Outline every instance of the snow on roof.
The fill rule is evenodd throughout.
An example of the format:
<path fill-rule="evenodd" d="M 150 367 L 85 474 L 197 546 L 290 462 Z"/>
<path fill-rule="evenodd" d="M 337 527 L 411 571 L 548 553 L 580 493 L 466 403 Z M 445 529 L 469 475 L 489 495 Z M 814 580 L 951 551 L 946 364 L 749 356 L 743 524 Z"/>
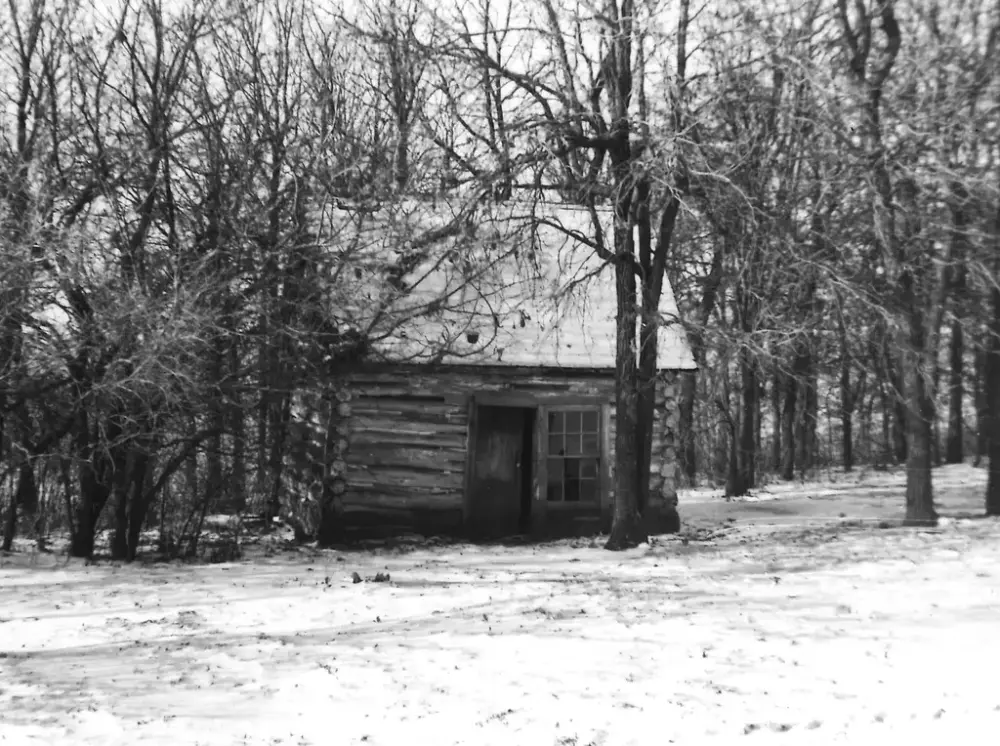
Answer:
<path fill-rule="evenodd" d="M 516 202 L 477 206 L 472 210 L 439 203 L 433 222 L 422 216 L 424 234 L 462 222 L 461 234 L 447 239 L 398 279 L 388 295 L 384 290 L 373 298 L 370 282 L 358 277 L 357 289 L 365 295 L 356 299 L 359 308 L 368 307 L 376 355 L 391 361 L 570 368 L 614 368 L 616 301 L 613 267 L 599 258 L 591 245 L 595 232 L 590 211 L 575 206 Z M 682 327 L 672 290 L 665 280 L 661 297 L 657 363 L 659 369 L 693 369 L 695 364 Z M 400 216 L 413 210 L 404 206 L 387 219 L 369 221 L 368 230 L 383 235 L 383 243 L 403 238 L 397 227 L 406 221 Z M 395 256 L 405 256 L 417 240 L 412 231 Z M 610 229 L 610 212 L 599 215 L 604 230 Z M 385 271 L 372 263 L 373 273 Z M 379 243 L 372 236 L 367 245 Z"/>

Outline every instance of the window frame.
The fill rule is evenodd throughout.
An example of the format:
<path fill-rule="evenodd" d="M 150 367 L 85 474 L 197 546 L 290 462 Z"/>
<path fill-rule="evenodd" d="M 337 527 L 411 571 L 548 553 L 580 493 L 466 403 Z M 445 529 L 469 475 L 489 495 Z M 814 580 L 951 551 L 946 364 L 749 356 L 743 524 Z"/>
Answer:
<path fill-rule="evenodd" d="M 539 457 L 542 467 L 540 471 L 539 497 L 546 509 L 561 510 L 604 510 L 607 501 L 608 459 L 608 442 L 609 418 L 607 405 L 599 401 L 591 402 L 565 403 L 554 402 L 542 408 L 539 417 L 541 427 Z M 597 418 L 596 428 L 597 444 L 596 454 L 587 454 L 592 458 L 596 458 L 596 473 L 593 479 L 595 492 L 593 499 L 565 500 L 565 478 L 559 483 L 563 485 L 563 498 L 558 500 L 549 500 L 548 495 L 550 459 L 564 460 L 568 456 L 550 453 L 550 438 L 549 421 L 552 414 L 567 414 L 576 412 L 596 414 Z M 583 448 L 581 442 L 581 453 L 578 458 L 581 462 L 584 458 Z M 580 435 L 584 433 L 581 421 Z M 566 434 L 565 425 L 562 432 Z"/>

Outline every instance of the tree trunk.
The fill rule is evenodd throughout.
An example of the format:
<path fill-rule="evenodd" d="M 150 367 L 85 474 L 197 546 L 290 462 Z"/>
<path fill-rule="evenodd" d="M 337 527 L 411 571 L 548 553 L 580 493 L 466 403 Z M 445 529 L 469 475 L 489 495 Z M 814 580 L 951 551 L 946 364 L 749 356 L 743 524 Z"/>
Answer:
<path fill-rule="evenodd" d="M 716 241 L 711 267 L 708 275 L 705 279 L 695 321 L 687 330 L 695 362 L 699 370 L 704 370 L 705 360 L 704 328 L 710 318 L 718 299 L 718 292 L 723 276 L 723 262 L 725 251 L 725 241 Z M 694 431 L 694 407 L 697 394 L 697 371 L 684 371 L 681 376 L 679 412 L 679 430 L 681 470 L 691 487 L 696 483 L 697 474 L 696 441 Z"/>
<path fill-rule="evenodd" d="M 37 485 L 33 465 L 29 459 L 24 458 L 19 469 L 18 485 L 15 494 L 12 495 L 4 529 L 3 541 L 0 547 L 3 551 L 11 551 L 16 532 L 19 506 L 37 505 L 38 499 Z"/>
<path fill-rule="evenodd" d="M 757 408 L 758 382 L 755 363 L 749 350 L 744 346 L 740 354 L 742 414 L 740 423 L 738 468 L 740 472 L 738 490 L 733 496 L 745 494 L 755 486 L 755 470 L 756 456 L 755 423 Z"/>
<path fill-rule="evenodd" d="M 800 399 L 800 411 L 797 426 L 799 431 L 796 435 L 796 444 L 799 450 L 797 458 L 800 473 L 804 475 L 810 473 L 816 464 L 818 442 L 817 435 L 818 413 L 818 398 L 816 373 L 812 351 L 808 349 L 803 355 L 800 379 L 801 383 Z"/>
<path fill-rule="evenodd" d="M 151 497 L 149 491 L 152 457 L 148 449 L 142 449 L 135 457 L 132 472 L 130 476 L 131 487 L 129 519 L 127 526 L 127 547 L 125 559 L 130 562 L 136 559 L 141 538 L 141 533 L 145 523 Z"/>
<path fill-rule="evenodd" d="M 934 405 L 928 390 L 928 383 L 919 364 L 913 364 L 907 384 L 908 446 L 906 492 L 906 524 L 911 525 L 934 525 L 938 519 L 934 506 L 931 471 Z"/>
<path fill-rule="evenodd" d="M 88 416 L 84 413 L 80 418 L 77 436 L 79 459 L 78 475 L 80 490 L 80 497 L 74 522 L 75 530 L 71 538 L 70 554 L 74 557 L 87 558 L 93 556 L 97 524 L 111 494 L 111 481 L 116 470 L 109 454 L 92 440 L 98 436 L 90 433 Z M 105 443 L 113 443 L 121 436 L 121 430 L 113 418 L 108 418 L 105 437 Z"/>
<path fill-rule="evenodd" d="M 891 431 L 892 441 L 892 453 L 895 463 L 900 464 L 907 462 L 906 417 L 906 408 L 904 403 L 903 384 L 902 378 L 897 371 L 899 367 L 896 363 L 892 354 L 888 349 L 887 342 L 886 363 L 889 383 L 892 393 L 890 398 L 892 405 Z"/>
<path fill-rule="evenodd" d="M 230 355 L 229 368 L 232 379 L 229 388 L 229 399 L 228 416 L 232 445 L 232 476 L 230 482 L 230 493 L 234 510 L 241 512 L 245 510 L 247 505 L 246 482 L 246 457 L 245 453 L 246 439 L 246 432 L 244 412 L 241 397 L 241 393 L 235 379 L 235 372 L 239 370 L 239 353 L 236 343 L 232 342 L 230 346 Z"/>
<path fill-rule="evenodd" d="M 737 424 L 726 410 L 728 439 L 727 440 L 729 454 L 727 464 L 727 474 L 725 492 L 727 498 L 743 495 L 747 492 L 742 480 L 742 474 L 739 462 L 739 449 L 738 445 L 739 437 Z"/>
<path fill-rule="evenodd" d="M 841 407 L 842 443 L 842 461 L 845 472 L 851 471 L 854 465 L 853 442 L 853 416 L 855 405 L 853 391 L 851 387 L 850 368 L 850 362 L 845 348 L 842 353 L 843 357 L 841 365 L 840 384 Z"/>
<path fill-rule="evenodd" d="M 949 352 L 949 409 L 945 459 L 947 463 L 961 463 L 964 459 L 964 341 L 964 330 L 963 325 L 969 305 L 967 295 L 967 277 L 966 260 L 968 244 L 966 206 L 968 201 L 968 192 L 958 180 L 951 185 L 952 199 L 951 209 L 952 217 L 952 231 L 950 265 L 947 271 L 951 278 L 950 288 L 954 320 L 951 325 Z"/>
<path fill-rule="evenodd" d="M 131 562 L 136 559 L 140 539 L 148 508 L 148 498 L 147 489 L 150 455 L 147 450 L 136 444 L 131 444 L 122 475 L 116 475 L 116 524 L 111 546 L 113 559 Z"/>
<path fill-rule="evenodd" d="M 893 418 L 891 397 L 886 391 L 886 386 L 883 381 L 879 387 L 881 410 L 882 437 L 878 460 L 878 466 L 886 466 L 893 461 L 894 452 L 892 447 L 893 441 L 892 418 Z"/>
<path fill-rule="evenodd" d="M 852 360 L 842 302 L 838 294 L 838 329 L 841 349 L 840 378 L 841 417 L 842 437 L 842 462 L 845 472 L 852 471 L 854 463 L 853 442 L 853 415 L 856 403 L 851 383 L 851 364 Z"/>
<path fill-rule="evenodd" d="M 987 376 L 988 340 L 982 346 L 977 348 L 975 354 L 974 389 L 974 395 L 976 411 L 976 449 L 974 465 L 978 467 L 984 458 L 988 458 L 989 432 L 989 408 L 987 403 L 990 382 Z"/>
<path fill-rule="evenodd" d="M 781 399 L 783 382 L 780 368 L 776 367 L 772 383 L 771 400 L 771 408 L 773 415 L 773 427 L 771 449 L 771 467 L 774 472 L 780 472 L 782 465 L 782 443 L 781 432 L 782 422 Z"/>
<path fill-rule="evenodd" d="M 800 343 L 793 367 L 793 385 L 799 389 L 796 398 L 797 407 L 794 412 L 794 434 L 791 442 L 794 447 L 794 460 L 801 474 L 809 472 L 811 468 L 815 446 L 816 423 L 815 418 L 816 405 L 815 376 L 812 353 L 810 348 L 811 340 L 805 340 Z"/>
<path fill-rule="evenodd" d="M 638 403 L 636 345 L 636 279 L 631 263 L 620 256 L 615 265 L 617 292 L 616 372 L 615 494 L 613 508 L 612 528 L 605 548 L 617 550 L 635 546 L 647 540 L 637 503 L 639 490 L 638 475 L 637 431 L 638 427 L 637 407 Z"/>
<path fill-rule="evenodd" d="M 964 388 L 964 339 L 961 321 L 954 321 L 951 327 L 951 336 L 949 350 L 950 363 L 949 380 L 949 412 L 946 454 L 946 462 L 950 464 L 961 463 L 964 459 L 964 423 L 963 402 L 965 393 Z"/>
<path fill-rule="evenodd" d="M 845 473 L 853 470 L 854 463 L 853 442 L 853 413 L 851 409 L 842 409 L 842 462 Z"/>
<path fill-rule="evenodd" d="M 655 407 L 659 313 L 660 282 L 654 282 L 653 272 L 663 270 L 652 266 L 652 236 L 649 204 L 650 184 L 644 177 L 637 185 L 635 202 L 639 260 L 643 271 L 643 279 L 638 290 L 641 303 L 641 313 L 637 322 L 639 326 L 639 339 L 637 379 L 637 425 L 638 483 L 637 506 L 641 515 L 648 515 L 650 471 L 652 459 L 652 441 Z"/>
<path fill-rule="evenodd" d="M 795 375 L 784 376 L 785 392 L 782 421 L 783 439 L 783 456 L 781 470 L 781 478 L 786 481 L 794 480 L 795 454 L 796 450 L 795 443 L 795 422 L 796 418 L 798 386 Z"/>
<path fill-rule="evenodd" d="M 1000 515 L 1000 288 L 994 284 L 990 292 L 992 304 L 992 318 L 989 328 L 985 366 L 986 399 L 989 465 L 989 471 L 986 495 L 986 514 L 992 516 Z M 1000 280 L 1000 208 L 998 208 L 994 230 L 994 282 Z"/>

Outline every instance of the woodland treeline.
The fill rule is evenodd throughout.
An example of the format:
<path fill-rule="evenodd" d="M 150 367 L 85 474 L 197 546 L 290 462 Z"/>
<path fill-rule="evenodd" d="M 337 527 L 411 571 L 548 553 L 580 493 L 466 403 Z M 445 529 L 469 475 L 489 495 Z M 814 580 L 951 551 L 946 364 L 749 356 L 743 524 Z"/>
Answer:
<path fill-rule="evenodd" d="M 672 283 L 700 371 L 683 379 L 681 468 L 688 482 L 717 484 L 734 496 L 774 479 L 796 479 L 826 468 L 907 467 L 906 520 L 934 522 L 931 466 L 971 459 L 991 469 L 986 510 L 1000 515 L 1000 70 L 997 53 L 1000 7 L 989 0 L 593 0 L 471 0 L 443 7 L 419 0 L 358 0 L 343 5 L 297 0 L 68 0 L 11 0 L 0 9 L 0 236 L 0 506 L 5 550 L 17 534 L 68 530 L 75 556 L 91 556 L 100 531 L 110 529 L 111 556 L 134 560 L 144 530 L 156 529 L 161 551 L 196 555 L 207 515 L 288 515 L 322 456 L 301 416 L 302 406 L 336 406 L 337 368 L 370 352 L 374 336 L 392 334 L 392 302 L 408 292 L 407 274 L 437 253 L 474 251 L 479 206 L 513 200 L 571 202 L 593 213 L 593 249 L 613 265 L 618 295 L 616 508 L 611 547 L 641 541 L 657 307 L 664 278 Z M 357 252 L 375 214 L 395 214 L 393 252 Z M 375 283 L 369 309 L 346 300 L 358 282 Z M 597 211 L 613 211 L 613 229 L 602 231 Z"/>

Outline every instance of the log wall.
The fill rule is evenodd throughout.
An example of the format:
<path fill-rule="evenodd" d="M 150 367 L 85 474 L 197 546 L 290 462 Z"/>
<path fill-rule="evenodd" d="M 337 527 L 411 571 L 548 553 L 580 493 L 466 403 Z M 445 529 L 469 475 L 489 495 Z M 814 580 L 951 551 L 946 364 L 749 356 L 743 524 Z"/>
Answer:
<path fill-rule="evenodd" d="M 345 457 L 347 490 L 339 506 L 347 523 L 386 523 L 391 527 L 411 526 L 422 531 L 460 532 L 463 520 L 466 459 L 469 449 L 469 404 L 474 396 L 480 403 L 507 403 L 519 406 L 566 403 L 594 398 L 613 401 L 614 385 L 612 374 L 569 374 L 516 369 L 464 370 L 429 373 L 411 369 L 355 371 L 345 378 L 350 393 L 349 444 Z"/>
<path fill-rule="evenodd" d="M 457 533 L 462 531 L 465 503 L 466 458 L 469 451 L 469 405 L 474 396 L 479 403 L 524 406 L 569 404 L 599 399 L 609 406 L 605 437 L 614 452 L 614 383 L 612 373 L 570 373 L 519 369 L 449 370 L 434 373 L 402 367 L 353 371 L 343 380 L 337 437 L 350 442 L 346 450 L 338 449 L 341 460 L 337 476 L 346 481 L 346 490 L 337 499 L 337 509 L 346 525 L 380 527 L 388 531 L 408 529 L 431 533 Z M 676 445 L 678 377 L 673 371 L 660 374 L 657 385 L 650 482 L 650 505 L 656 510 L 676 510 L 677 464 Z M 584 516 L 586 510 L 549 510 L 546 523 L 574 525 L 586 517 L 588 529 L 600 516 Z M 609 458 L 607 486 L 613 486 L 613 459 Z M 607 496 L 602 507 L 607 508 L 612 495 Z"/>

